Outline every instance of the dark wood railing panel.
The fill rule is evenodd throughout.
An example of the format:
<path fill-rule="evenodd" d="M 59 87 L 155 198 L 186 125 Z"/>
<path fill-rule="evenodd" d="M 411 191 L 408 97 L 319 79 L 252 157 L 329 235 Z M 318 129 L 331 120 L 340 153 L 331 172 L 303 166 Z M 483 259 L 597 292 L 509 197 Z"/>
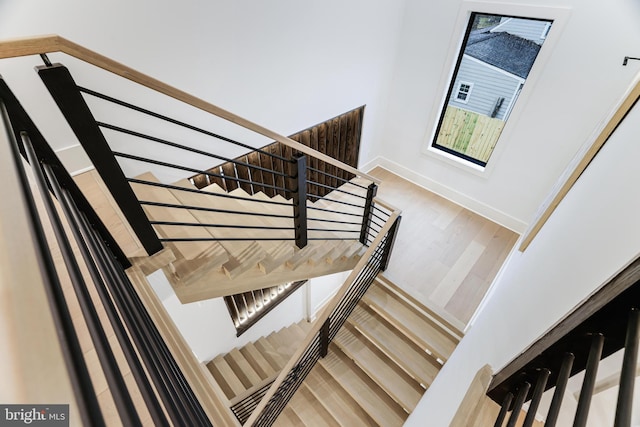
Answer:
<path fill-rule="evenodd" d="M 353 167 L 357 167 L 358 161 L 364 106 L 362 106 L 299 132 L 289 137 L 291 139 L 324 154 L 328 155 Z M 291 167 L 280 160 L 257 151 L 237 157 L 233 160 L 272 170 L 276 173 L 271 173 L 261 170 L 233 164 L 229 162 L 217 165 L 207 171 L 235 178 L 245 178 L 249 172 L 254 185 L 239 185 L 251 195 L 260 191 L 271 197 L 278 194 L 290 199 L 289 192 L 261 186 L 260 184 L 273 185 L 291 190 L 286 180 L 277 173 L 292 174 Z M 354 178 L 353 174 L 309 155 L 308 164 L 311 168 L 323 171 L 338 178 L 311 170 L 309 172 L 310 181 L 335 188 L 343 184 L 339 178 L 348 180 Z M 233 180 L 197 174 L 191 178 L 198 188 L 202 188 L 214 182 L 229 192 L 238 187 L 238 183 Z M 275 142 L 260 149 L 267 152 L 290 159 L 299 152 L 279 142 Z M 309 182 L 307 190 L 309 195 L 323 196 L 331 190 Z"/>

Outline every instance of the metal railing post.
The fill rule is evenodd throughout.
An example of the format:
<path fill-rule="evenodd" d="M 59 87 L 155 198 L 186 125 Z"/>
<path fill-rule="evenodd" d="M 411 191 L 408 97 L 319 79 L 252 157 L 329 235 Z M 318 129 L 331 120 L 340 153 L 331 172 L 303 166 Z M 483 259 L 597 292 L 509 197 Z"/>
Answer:
<path fill-rule="evenodd" d="M 558 418 L 564 395 L 575 357 L 572 353 L 565 353 L 556 381 L 555 389 L 545 423 L 545 427 L 555 427 Z"/>
<path fill-rule="evenodd" d="M 502 427 L 503 424 L 510 407 L 514 397 L 514 395 L 510 392 L 505 395 L 502 403 L 500 411 L 497 417 L 495 422 L 494 427 Z"/>
<path fill-rule="evenodd" d="M 385 271 L 387 269 L 392 251 L 395 244 L 397 234 L 400 224 L 402 216 L 398 216 L 394 223 L 390 229 L 386 238 L 385 246 L 384 251 L 382 255 L 380 269 L 381 271 Z"/>
<path fill-rule="evenodd" d="M 305 154 L 294 155 L 296 174 L 293 178 L 295 181 L 293 194 L 293 208 L 296 246 L 301 249 L 307 245 L 307 209 L 306 205 L 307 197 L 307 167 Z"/>
<path fill-rule="evenodd" d="M 319 331 L 320 345 L 320 357 L 323 358 L 328 354 L 328 348 L 330 341 L 329 335 L 330 329 L 330 318 L 328 318 L 323 324 Z"/>
<path fill-rule="evenodd" d="M 573 426 L 576 427 L 582 427 L 586 426 L 592 398 L 595 387 L 597 373 L 601 357 L 604 344 L 604 336 L 601 334 L 594 334 L 592 340 L 584 378 L 581 390 Z"/>
<path fill-rule="evenodd" d="M 76 84 L 67 68 L 59 64 L 37 67 L 38 73 L 56 103 L 107 187 L 130 224 L 148 254 L 151 255 L 163 249 L 162 245 L 146 216 L 127 180 L 108 145 L 106 140 Z"/>
<path fill-rule="evenodd" d="M 361 231 L 359 241 L 364 245 L 366 245 L 368 239 L 368 235 L 371 224 L 372 218 L 372 214 L 373 198 L 376 196 L 378 187 L 375 183 L 371 183 L 367 189 L 367 193 L 366 200 L 364 208 Z"/>
<path fill-rule="evenodd" d="M 507 427 L 515 427 L 517 421 L 519 417 L 524 403 L 528 394 L 531 384 L 525 381 L 518 389 L 515 401 L 511 414 L 507 423 Z"/>
<path fill-rule="evenodd" d="M 631 426 L 633 403 L 633 398 L 636 375 L 636 368 L 638 356 L 638 350 L 640 338 L 640 312 L 637 308 L 633 308 L 629 314 L 625 343 L 624 357 L 621 372 L 620 384 L 619 388 L 614 427 Z"/>

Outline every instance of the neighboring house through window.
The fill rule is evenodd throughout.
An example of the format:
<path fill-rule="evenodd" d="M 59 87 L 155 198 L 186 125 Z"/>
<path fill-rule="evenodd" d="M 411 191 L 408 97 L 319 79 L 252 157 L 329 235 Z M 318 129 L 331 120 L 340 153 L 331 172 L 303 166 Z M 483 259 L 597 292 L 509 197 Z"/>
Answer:
<path fill-rule="evenodd" d="M 551 21 L 527 18 L 474 13 L 470 17 L 464 40 L 449 87 L 447 96 L 438 123 L 431 147 L 485 168 L 539 52 L 551 25 Z"/>

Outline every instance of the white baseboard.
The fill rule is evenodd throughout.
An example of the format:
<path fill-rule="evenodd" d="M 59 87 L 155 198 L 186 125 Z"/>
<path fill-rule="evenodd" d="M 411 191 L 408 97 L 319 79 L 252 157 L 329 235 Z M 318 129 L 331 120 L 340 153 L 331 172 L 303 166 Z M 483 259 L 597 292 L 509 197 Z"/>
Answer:
<path fill-rule="evenodd" d="M 74 145 L 56 151 L 56 153 L 62 163 L 72 176 L 74 176 L 93 169 L 93 165 L 80 145 Z"/>
<path fill-rule="evenodd" d="M 527 223 L 522 221 L 483 203 L 458 191 L 417 173 L 395 162 L 381 156 L 379 156 L 361 166 L 362 171 L 369 171 L 376 167 L 381 167 L 407 180 L 463 207 L 494 222 L 503 226 L 521 235 L 527 228 Z"/>

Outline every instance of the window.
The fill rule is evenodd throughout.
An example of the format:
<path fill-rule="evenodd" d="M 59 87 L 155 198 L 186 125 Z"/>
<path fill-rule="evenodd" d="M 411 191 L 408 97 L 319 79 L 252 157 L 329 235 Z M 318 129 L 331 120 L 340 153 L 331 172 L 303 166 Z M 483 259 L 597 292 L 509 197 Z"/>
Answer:
<path fill-rule="evenodd" d="M 549 31 L 552 21 L 531 18 L 472 12 L 468 22 L 463 43 L 441 112 L 431 147 L 473 164 L 485 167 L 493 151 Z"/>
<path fill-rule="evenodd" d="M 468 100 L 473 84 L 471 83 L 464 82 L 460 82 L 458 86 L 458 88 L 456 97 L 456 101 L 467 104 Z"/>

